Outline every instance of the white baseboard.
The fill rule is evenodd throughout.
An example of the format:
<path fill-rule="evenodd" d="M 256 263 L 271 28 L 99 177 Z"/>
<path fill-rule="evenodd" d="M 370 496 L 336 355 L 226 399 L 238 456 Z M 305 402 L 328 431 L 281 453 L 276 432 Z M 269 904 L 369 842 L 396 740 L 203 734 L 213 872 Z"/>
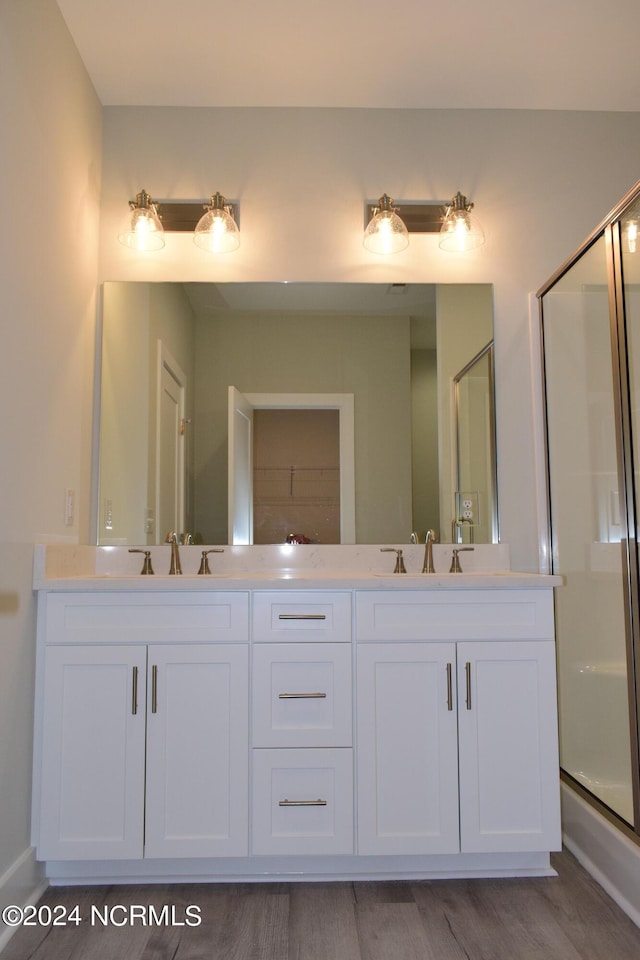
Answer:
<path fill-rule="evenodd" d="M 0 910 L 9 905 L 15 905 L 21 907 L 36 903 L 48 886 L 48 882 L 44 875 L 43 866 L 35 860 L 35 850 L 30 847 L 20 856 L 0 878 Z M 0 920 L 0 952 L 2 951 L 17 928 L 13 927 L 8 927 Z"/>
<path fill-rule="evenodd" d="M 563 838 L 567 847 L 581 864 L 636 925 L 640 927 L 640 847 L 619 830 L 568 786 L 562 784 L 562 804 Z"/>

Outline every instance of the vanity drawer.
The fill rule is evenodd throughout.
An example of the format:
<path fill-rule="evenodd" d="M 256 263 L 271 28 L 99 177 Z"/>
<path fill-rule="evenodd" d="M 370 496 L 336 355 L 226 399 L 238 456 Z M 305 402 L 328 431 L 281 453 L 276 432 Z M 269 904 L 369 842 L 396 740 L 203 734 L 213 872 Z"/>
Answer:
<path fill-rule="evenodd" d="M 358 641 L 417 640 L 483 640 L 554 639 L 554 610 L 552 589 L 452 589 L 446 590 L 402 591 L 360 591 L 356 593 L 356 637 Z"/>
<path fill-rule="evenodd" d="M 353 759 L 351 749 L 282 750 L 254 750 L 252 837 L 252 853 L 258 855 L 353 854 Z"/>
<path fill-rule="evenodd" d="M 347 592 L 301 591 L 258 592 L 253 597 L 253 640 L 257 642 L 351 642 L 351 595 Z"/>
<path fill-rule="evenodd" d="M 112 643 L 140 644 L 171 642 L 249 642 L 249 593 L 239 591 L 214 593 L 137 593 L 49 594 L 46 598 L 46 643 Z"/>
<path fill-rule="evenodd" d="M 350 746 L 352 741 L 351 671 L 351 645 L 335 643 L 327 644 L 262 644 L 253 648 L 253 745 L 257 747 L 315 747 Z"/>

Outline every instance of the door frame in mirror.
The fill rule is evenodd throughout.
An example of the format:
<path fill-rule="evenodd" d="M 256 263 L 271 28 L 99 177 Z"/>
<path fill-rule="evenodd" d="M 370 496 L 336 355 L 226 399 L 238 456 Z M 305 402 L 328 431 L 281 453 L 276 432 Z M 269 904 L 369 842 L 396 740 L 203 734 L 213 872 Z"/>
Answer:
<path fill-rule="evenodd" d="M 356 544 L 355 493 L 355 437 L 354 414 L 354 395 L 350 393 L 341 394 L 323 393 L 247 393 L 243 394 L 254 409 L 323 409 L 337 410 L 339 415 L 340 497 L 340 544 Z M 231 477 L 228 490 L 231 491 Z"/>
<path fill-rule="evenodd" d="M 454 430 L 455 434 L 454 454 L 455 504 L 452 528 L 452 542 L 463 542 L 463 531 L 467 522 L 460 501 L 463 490 L 461 441 L 463 409 L 461 399 L 461 383 L 483 359 L 488 358 L 488 380 L 487 387 L 489 408 L 487 420 L 488 446 L 487 480 L 489 488 L 487 492 L 487 508 L 489 512 L 489 528 L 491 535 L 491 542 L 495 543 L 499 542 L 499 522 L 497 492 L 497 467 L 496 444 L 495 404 L 494 342 L 493 339 L 473 357 L 453 379 Z M 469 524 L 470 542 L 474 542 L 473 521 Z"/>

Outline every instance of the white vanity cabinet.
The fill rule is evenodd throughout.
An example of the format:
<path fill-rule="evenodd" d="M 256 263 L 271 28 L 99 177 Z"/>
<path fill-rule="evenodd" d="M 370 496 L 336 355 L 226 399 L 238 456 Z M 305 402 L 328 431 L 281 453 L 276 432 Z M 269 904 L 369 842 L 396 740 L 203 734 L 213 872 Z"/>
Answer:
<path fill-rule="evenodd" d="M 358 852 L 362 854 L 413 854 L 522 852 L 558 849 L 560 839 L 552 592 L 548 591 L 470 591 L 395 592 L 361 592 L 356 595 L 357 689 Z"/>
<path fill-rule="evenodd" d="M 347 592 L 299 591 L 257 592 L 253 596 L 252 703 L 252 853 L 259 855 L 320 855 L 353 853 L 352 653 L 351 636 L 351 594 Z"/>
<path fill-rule="evenodd" d="M 553 592 L 557 579 L 507 574 L 418 577 L 282 576 L 183 577 L 176 583 L 144 577 L 88 580 L 78 588 L 62 578 L 50 589 L 39 587 L 32 842 L 51 880 L 64 883 L 285 878 L 351 879 L 550 875 L 549 852 L 560 846 Z"/>
<path fill-rule="evenodd" d="M 175 857 L 243 856 L 248 848 L 248 594 L 201 595 L 195 604 L 183 596 L 92 595 L 67 593 L 42 595 L 41 601 L 42 659 L 38 680 L 42 693 L 37 725 L 34 819 L 38 857 L 49 860 L 100 860 Z"/>

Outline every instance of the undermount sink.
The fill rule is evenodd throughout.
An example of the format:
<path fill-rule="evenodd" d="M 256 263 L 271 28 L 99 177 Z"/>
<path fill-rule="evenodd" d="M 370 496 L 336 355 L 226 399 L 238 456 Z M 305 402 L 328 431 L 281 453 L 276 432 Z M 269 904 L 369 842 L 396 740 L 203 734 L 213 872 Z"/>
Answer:
<path fill-rule="evenodd" d="M 372 576 L 383 578 L 392 578 L 400 580 L 413 579 L 421 579 L 427 576 L 426 574 L 416 574 L 410 573 L 402 574 L 398 574 L 391 572 L 374 572 Z"/>
<path fill-rule="evenodd" d="M 436 579 L 444 577 L 451 577 L 458 578 L 467 576 L 480 577 L 509 576 L 509 571 L 462 571 L 454 573 L 448 571 L 436 572 L 430 573 L 412 573 L 402 574 L 375 572 L 372 576 L 384 578 L 391 578 L 403 581 L 408 579 L 417 580 L 423 580 Z"/>
<path fill-rule="evenodd" d="M 178 582 L 188 580 L 198 580 L 205 581 L 209 579 L 217 579 L 230 577 L 233 574 L 226 572 L 222 573 L 214 572 L 204 575 L 198 575 L 193 573 L 178 575 L 173 575 L 161 573 L 147 574 L 124 572 L 107 572 L 105 573 L 93 573 L 71 577 L 67 579 L 94 580 L 117 580 L 146 581 L 152 582 L 160 580 L 170 582 Z"/>
<path fill-rule="evenodd" d="M 211 579 L 217 579 L 229 577 L 231 573 L 225 573 L 211 572 L 213 573 L 200 575 L 193 573 L 175 575 L 171 574 L 135 575 L 124 575 L 127 576 L 133 576 L 137 579 L 150 580 L 165 580 L 169 582 L 177 582 L 189 580 L 205 581 Z M 119 574 L 108 575 L 116 578 L 120 576 Z"/>

